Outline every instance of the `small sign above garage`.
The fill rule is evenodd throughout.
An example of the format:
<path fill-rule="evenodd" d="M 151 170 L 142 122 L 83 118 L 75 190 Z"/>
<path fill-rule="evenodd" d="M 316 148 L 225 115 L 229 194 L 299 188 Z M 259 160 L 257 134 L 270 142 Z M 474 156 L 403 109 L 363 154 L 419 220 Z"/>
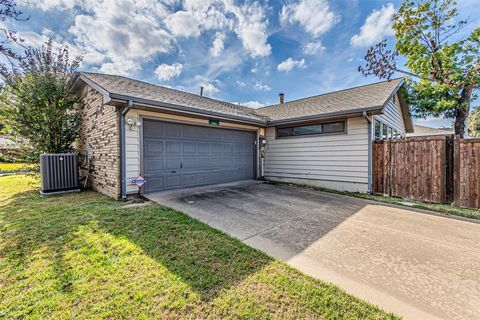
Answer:
<path fill-rule="evenodd" d="M 209 119 L 209 123 L 210 125 L 219 126 L 220 123 L 218 119 Z"/>

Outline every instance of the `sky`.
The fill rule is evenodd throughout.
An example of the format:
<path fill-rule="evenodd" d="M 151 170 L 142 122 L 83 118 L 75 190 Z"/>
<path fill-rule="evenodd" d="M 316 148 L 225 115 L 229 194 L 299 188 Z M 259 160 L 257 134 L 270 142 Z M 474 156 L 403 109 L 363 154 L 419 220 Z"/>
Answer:
<path fill-rule="evenodd" d="M 85 54 L 80 70 L 122 75 L 198 94 L 201 86 L 205 87 L 203 95 L 256 108 L 278 102 L 278 93 L 283 92 L 287 101 L 378 81 L 373 77 L 365 78 L 357 70 L 370 46 L 386 38 L 392 47 L 395 42 L 390 20 L 402 1 L 358 0 L 293 0 L 269 1 L 194 0 L 17 0 L 19 6 L 29 20 L 11 23 L 7 27 L 17 31 L 27 45 L 39 46 L 52 37 L 60 44 L 68 44 L 72 54 Z M 459 5 L 460 17 L 469 19 L 471 25 L 462 32 L 480 26 L 480 11 L 475 4 L 477 0 L 460 0 Z M 450 120 L 429 118 L 415 121 L 433 127 L 452 125 Z"/>

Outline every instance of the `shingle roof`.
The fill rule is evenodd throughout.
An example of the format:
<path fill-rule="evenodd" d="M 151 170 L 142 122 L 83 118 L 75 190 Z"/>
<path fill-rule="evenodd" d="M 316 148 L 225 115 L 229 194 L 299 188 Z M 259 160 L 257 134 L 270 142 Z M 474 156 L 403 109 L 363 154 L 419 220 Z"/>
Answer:
<path fill-rule="evenodd" d="M 454 129 L 450 128 L 434 128 L 426 126 L 418 125 L 414 125 L 414 129 L 413 133 L 407 133 L 407 137 L 429 136 L 436 135 L 449 135 L 454 134 Z"/>
<path fill-rule="evenodd" d="M 390 96 L 394 93 L 402 81 L 401 79 L 396 79 L 319 95 L 288 102 L 255 109 L 189 93 L 121 76 L 86 72 L 81 72 L 80 76 L 86 77 L 111 95 L 116 95 L 141 99 L 142 100 L 190 108 L 195 110 L 220 114 L 257 122 L 262 122 L 294 119 L 312 116 L 327 116 L 333 114 L 346 114 L 376 108 L 381 109 Z"/>
<path fill-rule="evenodd" d="M 197 109 L 200 111 L 207 111 L 244 118 L 248 120 L 266 121 L 266 116 L 259 114 L 254 109 L 214 99 L 193 94 L 169 88 L 132 79 L 121 76 L 86 72 L 79 73 L 86 77 L 111 94 L 115 94 L 169 104 L 187 107 Z"/>
<path fill-rule="evenodd" d="M 385 81 L 338 91 L 305 98 L 265 107 L 256 110 L 260 113 L 266 115 L 273 121 L 290 119 L 325 114 L 346 113 L 353 112 L 358 110 L 375 108 L 377 107 L 381 108 L 399 85 L 403 79 L 395 79 L 390 81 Z"/>

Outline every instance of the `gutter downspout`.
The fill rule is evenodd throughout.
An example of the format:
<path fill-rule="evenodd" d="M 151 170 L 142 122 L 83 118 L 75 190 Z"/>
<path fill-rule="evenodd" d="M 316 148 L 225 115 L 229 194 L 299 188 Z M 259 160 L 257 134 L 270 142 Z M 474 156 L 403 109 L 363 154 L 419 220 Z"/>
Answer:
<path fill-rule="evenodd" d="M 372 137 L 372 121 L 369 117 L 367 112 L 363 111 L 362 115 L 366 120 L 368 124 L 368 193 L 371 194 L 373 193 L 372 188 Z"/>
<path fill-rule="evenodd" d="M 126 200 L 126 160 L 125 162 L 126 157 L 125 124 L 125 115 L 133 108 L 133 104 L 132 100 L 128 100 L 128 104 L 126 108 L 121 111 L 120 116 L 120 152 L 121 174 L 121 198 Z"/>

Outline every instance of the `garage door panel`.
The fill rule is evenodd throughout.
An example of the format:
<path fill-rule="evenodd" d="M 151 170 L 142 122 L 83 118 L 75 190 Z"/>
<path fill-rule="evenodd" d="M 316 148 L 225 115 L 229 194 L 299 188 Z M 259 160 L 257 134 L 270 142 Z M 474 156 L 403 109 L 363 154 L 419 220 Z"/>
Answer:
<path fill-rule="evenodd" d="M 147 140 L 145 140 L 145 152 L 150 155 L 153 155 L 157 154 L 161 155 L 163 153 L 164 147 L 164 142 L 163 140 L 149 139 Z"/>
<path fill-rule="evenodd" d="M 210 168 L 210 158 L 206 158 L 205 157 L 201 158 L 197 158 L 197 165 L 199 169 L 206 169 Z"/>
<path fill-rule="evenodd" d="M 179 141 L 166 141 L 166 153 L 170 155 L 171 154 L 180 154 L 181 152 L 181 142 Z"/>
<path fill-rule="evenodd" d="M 222 154 L 222 143 L 212 143 L 211 146 L 211 153 L 216 155 L 221 154 Z"/>
<path fill-rule="evenodd" d="M 181 176 L 179 175 L 172 175 L 170 176 L 166 176 L 165 179 L 165 189 L 169 189 L 176 188 L 181 186 Z"/>
<path fill-rule="evenodd" d="M 144 171 L 147 172 L 155 172 L 160 171 L 164 169 L 164 160 L 162 159 L 145 159 L 144 162 L 145 163 L 145 167 Z"/>
<path fill-rule="evenodd" d="M 187 174 L 182 176 L 182 185 L 185 186 L 189 186 L 196 185 L 196 174 Z"/>
<path fill-rule="evenodd" d="M 222 158 L 212 158 L 210 163 L 212 168 L 222 168 L 222 167 L 223 161 L 222 163 Z"/>
<path fill-rule="evenodd" d="M 180 138 L 182 135 L 182 126 L 180 125 L 175 124 L 171 123 L 167 123 L 163 126 L 165 126 L 164 131 L 165 129 L 165 137 L 168 138 Z"/>
<path fill-rule="evenodd" d="M 233 167 L 234 165 L 233 160 L 234 162 L 234 157 L 230 157 L 226 156 L 223 159 L 223 167 L 226 168 Z"/>
<path fill-rule="evenodd" d="M 234 146 L 234 144 L 232 143 L 223 143 L 223 154 L 225 155 L 229 154 L 233 154 Z"/>
<path fill-rule="evenodd" d="M 182 169 L 188 170 L 189 169 L 197 169 L 197 159 L 195 158 L 184 158 L 186 157 L 182 158 Z"/>
<path fill-rule="evenodd" d="M 240 143 L 235 143 L 234 146 L 234 154 L 239 155 L 237 154 L 242 154 L 243 152 L 242 144 Z"/>
<path fill-rule="evenodd" d="M 148 184 L 149 188 L 153 190 L 158 189 L 164 189 L 164 178 L 162 177 L 149 176 L 145 175 L 147 176 L 145 177 L 148 182 Z"/>
<path fill-rule="evenodd" d="M 212 182 L 215 183 L 223 182 L 222 179 L 224 177 L 223 172 L 213 172 L 211 173 L 212 177 Z"/>
<path fill-rule="evenodd" d="M 209 128 L 205 127 L 196 127 L 196 139 L 203 140 L 209 140 L 210 132 L 209 133 Z"/>
<path fill-rule="evenodd" d="M 202 143 L 198 143 L 197 148 L 198 146 L 198 154 L 210 154 L 210 143 L 206 142 L 200 142 Z"/>
<path fill-rule="evenodd" d="M 224 132 L 222 139 L 225 142 L 234 142 L 235 140 L 235 132 L 233 131 L 226 132 L 228 131 Z"/>
<path fill-rule="evenodd" d="M 160 138 L 164 136 L 163 134 L 164 124 L 165 123 L 160 122 L 156 122 L 156 123 L 151 121 L 145 120 L 144 122 L 148 121 L 149 125 L 148 126 L 144 126 L 143 133 L 143 137 L 146 138 L 154 137 L 155 138 Z"/>
<path fill-rule="evenodd" d="M 184 125 L 182 129 L 182 135 L 184 138 L 191 139 L 196 139 L 197 137 L 197 132 L 196 128 L 198 127 Z"/>
<path fill-rule="evenodd" d="M 190 142 L 186 141 L 188 142 L 183 142 L 183 154 L 196 154 L 197 150 L 197 143 L 195 142 Z"/>
<path fill-rule="evenodd" d="M 181 158 L 166 158 L 165 161 L 165 169 L 170 170 L 181 169 L 181 162 L 182 164 Z"/>
<path fill-rule="evenodd" d="M 152 120 L 144 120 L 144 146 L 143 150 L 144 172 L 146 179 L 145 192 L 151 192 L 186 187 L 254 178 L 254 132 L 237 131 L 220 128 L 203 127 L 184 124 L 164 123 Z"/>
<path fill-rule="evenodd" d="M 253 153 L 254 152 L 253 145 L 250 143 L 243 143 L 243 153 L 249 155 Z"/>
<path fill-rule="evenodd" d="M 196 175 L 197 180 L 196 181 L 198 185 L 206 185 L 212 183 L 210 175 L 207 173 L 200 173 Z"/>

